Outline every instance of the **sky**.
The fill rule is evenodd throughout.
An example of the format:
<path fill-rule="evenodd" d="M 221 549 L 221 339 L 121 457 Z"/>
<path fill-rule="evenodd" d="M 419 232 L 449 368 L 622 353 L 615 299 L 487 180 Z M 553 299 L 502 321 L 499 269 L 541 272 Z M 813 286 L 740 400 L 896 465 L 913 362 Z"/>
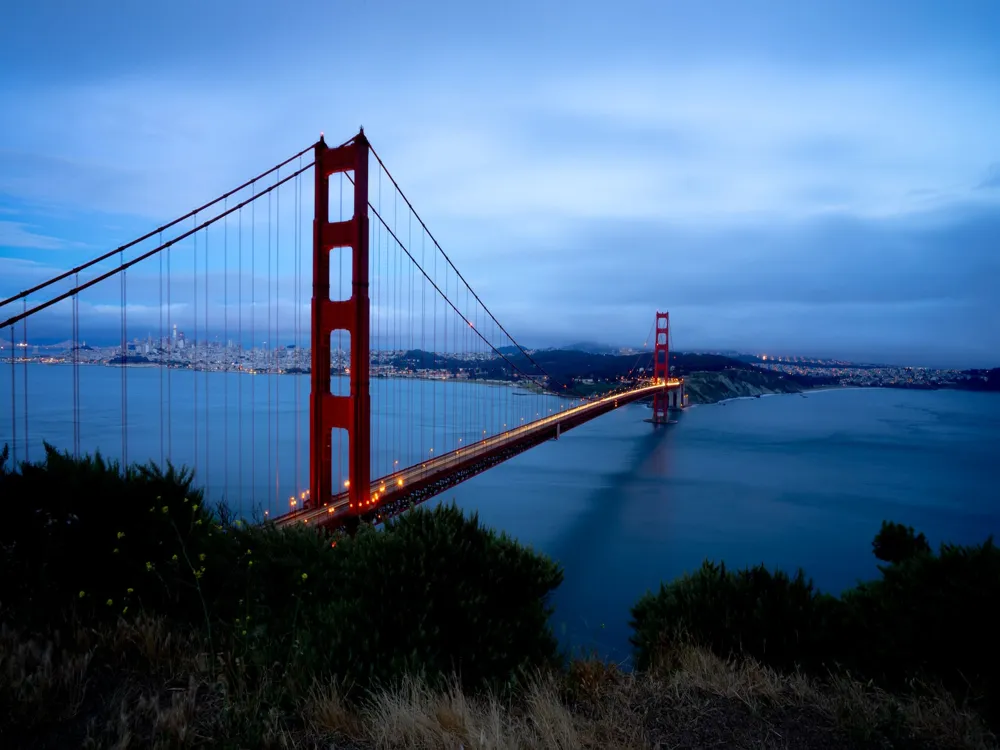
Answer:
<path fill-rule="evenodd" d="M 1000 24 L 1000 2 L 838 1 L 603 2 L 504 2 L 190 2 L 41 1 L 11 5 L 0 32 L 0 298 L 139 236 L 311 144 L 322 131 L 332 145 L 364 130 L 446 252 L 504 325 L 527 347 L 582 341 L 641 347 L 657 309 L 670 310 L 674 348 L 823 356 L 923 366 L 1000 366 Z M 120 304 L 117 287 L 87 302 L 95 327 Z M 293 271 L 285 260 L 275 266 L 277 296 L 292 288 Z M 292 199 L 282 197 L 285 248 L 290 243 Z M 147 297 L 137 271 L 128 299 Z"/>

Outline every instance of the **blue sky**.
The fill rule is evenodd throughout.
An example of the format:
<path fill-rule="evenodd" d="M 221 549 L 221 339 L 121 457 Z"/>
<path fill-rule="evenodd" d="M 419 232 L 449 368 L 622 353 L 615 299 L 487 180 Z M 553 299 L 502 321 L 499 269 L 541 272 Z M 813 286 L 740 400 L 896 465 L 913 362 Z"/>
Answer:
<path fill-rule="evenodd" d="M 361 125 L 458 267 L 513 333 L 530 346 L 586 340 L 641 345 L 656 308 L 670 309 L 675 346 L 825 355 L 938 366 L 1000 365 L 1000 16 L 998 2 L 877 2 L 433 3 L 239 2 L 41 2 L 13 4 L 0 34 L 0 297 L 142 233 L 306 146 L 323 130 L 332 143 L 348 138 Z"/>

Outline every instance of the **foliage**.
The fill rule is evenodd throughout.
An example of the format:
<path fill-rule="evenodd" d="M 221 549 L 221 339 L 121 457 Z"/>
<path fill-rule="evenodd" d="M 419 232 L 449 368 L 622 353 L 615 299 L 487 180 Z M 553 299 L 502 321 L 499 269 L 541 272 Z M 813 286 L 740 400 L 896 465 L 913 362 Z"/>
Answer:
<path fill-rule="evenodd" d="M 123 469 L 118 463 L 105 461 L 99 453 L 78 460 L 47 445 L 43 462 L 23 464 L 14 471 L 0 460 L 0 494 L 4 523 L 0 525 L 0 606 L 24 625 L 51 623 L 71 610 L 87 618 L 108 619 L 138 608 L 169 610 L 175 617 L 189 620 L 203 615 L 193 570 L 202 569 L 220 546 L 212 538 L 218 529 L 214 516 L 203 507 L 201 491 L 193 489 L 191 472 L 168 465 L 166 473 L 151 464 Z"/>
<path fill-rule="evenodd" d="M 1000 641 L 996 636 L 996 604 L 1000 599 L 1000 551 L 989 537 L 983 544 L 969 546 L 942 544 L 938 554 L 919 554 L 882 568 L 882 577 L 844 593 L 845 612 L 837 634 L 843 662 L 859 673 L 893 687 L 902 685 L 912 676 L 940 681 L 962 699 L 970 699 L 995 721 L 1000 719 Z"/>
<path fill-rule="evenodd" d="M 812 663 L 820 656 L 824 621 L 837 601 L 818 592 L 800 569 L 793 578 L 781 571 L 771 573 L 763 565 L 734 572 L 706 560 L 699 569 L 668 584 L 661 584 L 658 594 L 646 593 L 632 609 L 634 635 L 631 640 L 636 647 L 640 669 L 649 666 L 658 655 L 688 641 L 707 647 L 724 657 L 743 652 L 779 668 L 791 668 L 799 664 Z"/>
<path fill-rule="evenodd" d="M 321 646 L 342 665 L 340 673 L 349 665 L 364 665 L 364 681 L 383 680 L 402 673 L 423 675 L 427 680 L 456 671 L 467 686 L 506 680 L 520 670 L 549 662 L 556 656 L 556 642 L 547 624 L 550 612 L 545 599 L 562 581 L 562 570 L 550 560 L 482 526 L 475 515 L 466 519 L 455 505 L 439 506 L 432 511 L 420 509 L 400 517 L 382 533 L 365 527 L 355 537 L 342 540 L 333 551 L 338 585 L 337 599 L 322 613 L 334 640 Z"/>
<path fill-rule="evenodd" d="M 1000 641 L 996 637 L 994 606 L 1000 599 L 1000 551 L 990 539 L 978 546 L 943 545 L 937 555 L 931 552 L 924 536 L 897 524 L 884 523 L 873 545 L 876 555 L 890 563 L 880 567 L 881 578 L 860 585 L 836 598 L 816 593 L 800 572 L 793 578 L 760 567 L 734 572 L 707 562 L 697 571 L 660 587 L 659 593 L 644 595 L 633 608 L 633 639 L 640 666 L 647 665 L 682 641 L 704 645 L 723 657 L 742 652 L 783 671 L 795 666 L 824 675 L 832 668 L 841 668 L 894 690 L 921 682 L 944 684 L 959 701 L 969 701 L 996 723 L 1000 718 Z"/>
<path fill-rule="evenodd" d="M 213 652 L 226 651 L 221 668 L 248 670 L 263 676 L 276 662 L 302 679 L 322 673 L 361 683 L 390 680 L 408 672 L 431 678 L 456 671 L 466 685 L 509 683 L 522 670 L 552 662 L 557 646 L 548 625 L 547 595 L 562 581 L 562 571 L 551 561 L 484 527 L 452 506 L 412 511 L 380 531 L 364 525 L 355 537 L 330 536 L 308 527 L 281 529 L 271 524 L 251 526 L 205 510 L 189 471 L 169 467 L 163 473 L 153 465 L 124 468 L 97 455 L 77 460 L 47 446 L 44 461 L 11 469 L 0 459 L 0 493 L 6 518 L 0 532 L 0 619 L 31 630 L 73 621 L 88 624 L 143 612 L 163 616 L 174 626 L 199 629 Z"/>
<path fill-rule="evenodd" d="M 891 563 L 899 563 L 918 554 L 930 553 L 931 549 L 923 532 L 915 535 L 914 528 L 887 521 L 883 521 L 881 527 L 872 544 L 875 557 L 880 560 Z"/>

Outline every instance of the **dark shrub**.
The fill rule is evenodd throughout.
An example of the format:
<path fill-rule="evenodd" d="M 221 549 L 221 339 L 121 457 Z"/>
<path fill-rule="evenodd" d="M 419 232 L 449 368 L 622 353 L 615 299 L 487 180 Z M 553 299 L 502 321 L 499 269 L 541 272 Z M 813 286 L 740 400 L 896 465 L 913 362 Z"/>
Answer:
<path fill-rule="evenodd" d="M 880 560 L 891 563 L 899 563 L 916 555 L 930 553 L 931 549 L 923 533 L 915 534 L 913 528 L 890 522 L 884 520 L 881 527 L 872 544 L 875 557 Z"/>
<path fill-rule="evenodd" d="M 940 680 L 961 699 L 971 699 L 994 720 L 1000 718 L 997 701 L 1000 690 L 1000 641 L 997 637 L 996 610 L 1000 597 L 1000 551 L 989 538 L 984 544 L 974 546 L 942 545 L 938 554 L 918 554 L 882 569 L 882 579 L 863 584 L 843 595 L 845 620 L 836 635 L 841 647 L 840 660 L 857 672 L 892 687 L 902 685 L 910 676 Z"/>
<path fill-rule="evenodd" d="M 422 674 L 432 680 L 457 670 L 466 686 L 508 681 L 521 668 L 540 666 L 555 659 L 556 643 L 548 624 L 547 596 L 562 582 L 562 570 L 550 560 L 481 525 L 475 515 L 466 519 L 454 505 L 410 511 L 381 532 L 364 526 L 354 538 L 343 538 L 331 552 L 335 590 L 330 592 L 331 601 L 308 612 L 309 626 L 301 629 L 302 648 L 324 662 L 328 671 L 349 675 L 365 683 L 392 678 L 405 672 Z"/>
<path fill-rule="evenodd" d="M 823 657 L 821 645 L 825 620 L 837 603 L 835 599 L 820 594 L 800 570 L 793 578 L 780 571 L 772 574 L 763 565 L 734 572 L 707 561 L 698 570 L 660 587 L 658 594 L 646 593 L 632 609 L 634 635 L 631 640 L 636 649 L 640 668 L 648 666 L 660 651 L 682 641 L 698 643 L 724 656 L 746 653 L 780 668 L 819 663 Z"/>
<path fill-rule="evenodd" d="M 77 460 L 47 447 L 44 461 L 11 469 L 0 459 L 0 495 L 5 522 L 0 525 L 0 620 L 33 628 L 57 627 L 73 619 L 92 622 L 142 610 L 163 615 L 173 625 L 203 629 L 215 651 L 239 658 L 240 669 L 286 664 L 301 684 L 319 673 L 335 674 L 364 684 L 400 676 L 403 672 L 422 673 L 432 679 L 458 670 L 466 686 L 506 682 L 522 668 L 544 665 L 555 657 L 556 643 L 548 625 L 547 595 L 562 581 L 562 571 L 549 560 L 463 516 L 455 506 L 413 511 L 379 531 L 363 526 L 354 538 L 324 534 L 310 527 L 249 526 L 206 512 L 187 472 L 148 466 L 125 469 L 96 457 Z"/>
<path fill-rule="evenodd" d="M 191 487 L 191 473 L 169 467 L 165 473 L 150 465 L 122 469 L 117 463 L 104 461 L 99 454 L 77 460 L 46 445 L 45 460 L 10 470 L 3 454 L 0 468 L 0 603 L 10 620 L 26 625 L 52 622 L 71 610 L 100 618 L 115 618 L 128 607 L 170 611 L 174 616 L 187 619 L 203 617 L 195 575 L 218 546 L 217 521 L 202 506 L 201 492 Z"/>

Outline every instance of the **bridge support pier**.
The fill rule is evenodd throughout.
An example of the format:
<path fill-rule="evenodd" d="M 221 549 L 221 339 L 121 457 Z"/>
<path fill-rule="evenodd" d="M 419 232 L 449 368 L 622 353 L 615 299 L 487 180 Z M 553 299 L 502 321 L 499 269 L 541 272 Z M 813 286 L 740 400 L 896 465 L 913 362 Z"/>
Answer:
<path fill-rule="evenodd" d="M 347 430 L 349 448 L 348 473 L 349 512 L 356 516 L 370 501 L 370 450 L 369 338 L 370 328 L 368 215 L 368 177 L 369 147 L 363 128 L 354 139 L 341 147 L 330 149 L 321 137 L 315 148 L 315 212 L 313 230 L 313 288 L 311 320 L 310 465 L 310 507 L 320 507 L 330 502 L 334 492 L 332 470 L 332 431 L 336 428 Z M 347 330 L 350 336 L 350 395 L 334 396 L 331 391 L 331 334 L 337 330 Z M 350 220 L 330 223 L 329 218 L 329 178 L 333 173 L 354 172 L 354 212 Z M 351 296 L 344 300 L 330 300 L 330 252 L 337 248 L 350 248 L 352 252 L 352 277 Z"/>

